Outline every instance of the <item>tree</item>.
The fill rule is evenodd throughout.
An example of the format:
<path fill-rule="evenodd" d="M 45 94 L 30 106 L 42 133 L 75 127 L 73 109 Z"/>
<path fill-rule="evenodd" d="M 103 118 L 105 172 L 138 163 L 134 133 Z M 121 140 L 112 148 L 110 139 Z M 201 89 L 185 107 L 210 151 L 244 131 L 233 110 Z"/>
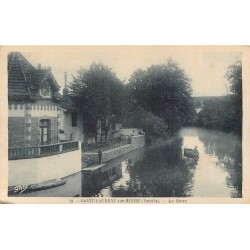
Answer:
<path fill-rule="evenodd" d="M 118 79 L 112 69 L 105 65 L 101 63 L 92 63 L 88 70 L 81 68 L 73 78 L 73 80 L 69 87 L 70 91 L 69 95 L 70 95 L 72 100 L 84 117 L 84 127 L 88 135 L 94 135 L 96 142 L 97 142 L 97 120 L 104 120 L 105 122 L 104 133 L 105 131 L 105 139 L 106 141 L 111 122 L 116 121 L 121 117 L 123 106 L 122 104 L 125 97 L 124 94 L 124 86 L 122 82 Z"/>
<path fill-rule="evenodd" d="M 201 112 L 198 114 L 197 125 L 203 127 L 210 129 L 222 130 L 224 132 L 237 134 L 241 136 L 242 134 L 242 65 L 241 61 L 237 61 L 237 62 L 229 66 L 225 77 L 230 83 L 230 94 L 226 96 L 216 100 L 210 100 L 205 102 Z"/>
<path fill-rule="evenodd" d="M 137 69 L 131 77 L 127 86 L 131 102 L 135 106 L 141 106 L 145 111 L 150 112 L 159 117 L 164 119 L 168 127 L 168 131 L 171 135 L 183 126 L 187 126 L 192 124 L 195 116 L 195 108 L 191 97 L 192 91 L 189 78 L 185 73 L 176 63 L 169 59 L 166 64 L 153 65 L 146 70 Z"/>
<path fill-rule="evenodd" d="M 136 107 L 136 108 L 127 113 L 126 114 L 123 118 L 123 125 L 126 127 L 134 127 L 143 129 L 146 135 L 146 143 L 149 144 L 153 142 L 158 139 L 162 139 L 167 137 L 167 127 L 164 120 L 161 118 L 149 112 L 144 111 L 141 107 Z"/>
<path fill-rule="evenodd" d="M 203 107 L 199 114 L 198 113 L 197 125 L 208 129 L 221 130 L 228 133 L 232 132 L 232 129 L 234 125 L 234 123 L 233 118 L 234 120 L 232 105 L 229 96 L 224 96 L 226 97 L 222 97 L 208 100 L 204 102 Z"/>
<path fill-rule="evenodd" d="M 228 67 L 228 69 L 227 73 L 225 77 L 227 78 L 231 85 L 230 87 L 230 91 L 234 94 L 238 96 L 240 98 L 242 98 L 242 62 L 240 61 L 238 61 Z"/>
<path fill-rule="evenodd" d="M 229 66 L 226 76 L 231 85 L 230 88 L 232 95 L 229 96 L 232 113 L 234 124 L 233 129 L 232 127 L 233 132 L 242 135 L 242 61 L 236 61 L 235 63 Z"/>

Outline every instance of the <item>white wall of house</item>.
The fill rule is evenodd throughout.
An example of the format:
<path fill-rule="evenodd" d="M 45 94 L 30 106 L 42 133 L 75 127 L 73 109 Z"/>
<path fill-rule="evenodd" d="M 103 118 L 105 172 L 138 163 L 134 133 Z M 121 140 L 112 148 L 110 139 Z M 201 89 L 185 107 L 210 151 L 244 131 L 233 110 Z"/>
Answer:
<path fill-rule="evenodd" d="M 77 150 L 50 156 L 38 158 L 11 160 L 9 162 L 9 180 L 8 185 L 10 186 L 30 184 L 35 184 L 50 180 L 57 178 L 62 178 L 81 171 L 81 145 L 79 142 L 79 149 Z"/>
<path fill-rule="evenodd" d="M 25 115 L 25 104 L 11 103 L 10 105 L 9 103 L 8 116 L 9 117 L 24 117 Z"/>
<path fill-rule="evenodd" d="M 36 103 L 31 105 L 31 117 L 42 117 L 44 116 L 57 117 L 57 106 L 56 104 L 52 104 Z"/>
<path fill-rule="evenodd" d="M 121 134 L 124 135 L 129 136 L 134 135 L 135 136 L 139 135 L 139 129 L 137 128 L 122 128 L 120 131 Z"/>
<path fill-rule="evenodd" d="M 60 109 L 60 124 L 59 128 L 65 132 L 59 134 L 60 140 L 80 140 L 82 143 L 84 139 L 83 128 L 83 118 L 78 112 L 77 117 L 77 125 L 74 127 L 72 127 L 72 113 L 66 110 L 62 109 Z"/>

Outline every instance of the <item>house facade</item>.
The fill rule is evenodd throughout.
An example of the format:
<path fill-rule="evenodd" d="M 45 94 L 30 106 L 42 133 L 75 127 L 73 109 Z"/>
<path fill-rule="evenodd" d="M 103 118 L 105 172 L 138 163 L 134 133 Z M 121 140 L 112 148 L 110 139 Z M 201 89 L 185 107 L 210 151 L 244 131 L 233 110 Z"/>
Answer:
<path fill-rule="evenodd" d="M 8 126 L 9 148 L 24 148 L 45 145 L 55 144 L 59 142 L 59 134 L 60 118 L 59 103 L 60 97 L 59 90 L 59 86 L 52 73 L 50 68 L 43 68 L 39 65 L 36 69 L 20 52 L 11 52 L 8 56 Z"/>
<path fill-rule="evenodd" d="M 82 142 L 84 141 L 84 135 L 83 120 L 83 116 L 78 110 L 73 103 L 72 100 L 69 95 L 69 91 L 67 87 L 67 74 L 65 71 L 65 83 L 63 91 L 63 94 L 60 101 L 59 108 L 60 123 L 59 126 L 59 138 L 61 142 L 66 141 L 78 140 Z"/>
<path fill-rule="evenodd" d="M 59 135 L 60 141 L 69 141 L 78 140 L 82 142 L 84 141 L 83 124 L 83 117 L 79 112 L 75 112 L 61 107 L 59 108 L 60 112 L 60 122 Z"/>
<path fill-rule="evenodd" d="M 34 67 L 23 55 L 18 52 L 11 52 L 8 56 L 8 103 L 9 107 L 8 114 L 8 135 L 9 139 L 8 152 L 8 185 L 11 191 L 13 187 L 25 185 L 27 187 L 31 184 L 39 184 L 38 187 L 42 189 L 46 188 L 50 185 L 54 186 L 61 185 L 62 181 L 56 182 L 54 181 L 81 171 L 81 143 L 77 140 L 64 142 L 60 142 L 59 134 L 60 122 L 60 113 L 59 104 L 61 97 L 59 93 L 59 87 L 52 73 L 50 68 Z"/>

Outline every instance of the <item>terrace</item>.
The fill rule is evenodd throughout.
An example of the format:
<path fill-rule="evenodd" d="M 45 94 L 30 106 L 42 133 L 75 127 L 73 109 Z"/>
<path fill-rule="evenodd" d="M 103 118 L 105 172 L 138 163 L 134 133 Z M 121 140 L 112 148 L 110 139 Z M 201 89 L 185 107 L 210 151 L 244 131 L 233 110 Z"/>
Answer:
<path fill-rule="evenodd" d="M 80 141 L 70 141 L 51 145 L 45 145 L 33 147 L 23 148 L 16 148 L 8 150 L 9 165 L 9 186 L 24 185 L 37 184 L 45 182 L 56 179 L 64 178 L 65 177 L 81 171 L 81 145 Z"/>
<path fill-rule="evenodd" d="M 38 146 L 34 147 L 20 148 L 9 149 L 8 152 L 8 159 L 11 160 L 25 159 L 38 158 L 50 156 L 64 153 L 77 150 L 79 149 L 79 141 L 71 141 L 69 142 L 64 142 L 56 144 Z"/>

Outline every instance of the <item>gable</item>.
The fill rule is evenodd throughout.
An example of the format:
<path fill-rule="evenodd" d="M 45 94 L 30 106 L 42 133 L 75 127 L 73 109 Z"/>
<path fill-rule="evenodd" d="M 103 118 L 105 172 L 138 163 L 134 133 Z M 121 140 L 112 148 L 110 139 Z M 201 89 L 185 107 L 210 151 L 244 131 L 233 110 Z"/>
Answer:
<path fill-rule="evenodd" d="M 57 102 L 60 98 L 59 90 L 60 88 L 53 75 L 50 69 L 36 69 L 18 52 L 11 52 L 8 56 L 8 92 L 9 100 L 21 100 L 25 101 L 30 100 L 37 100 L 45 98 L 50 99 Z M 44 85 L 49 86 L 50 95 L 42 95 L 42 87 L 44 90 Z"/>
<path fill-rule="evenodd" d="M 19 57 L 19 53 L 13 52 L 8 56 L 8 92 L 9 98 L 13 97 L 15 99 L 20 100 L 18 99 L 23 99 L 25 100 L 30 99 L 29 91 L 26 83 L 28 72 L 29 74 L 28 70 L 32 70 L 32 67 L 28 68 L 27 66 L 22 65 L 21 61 Z"/>

